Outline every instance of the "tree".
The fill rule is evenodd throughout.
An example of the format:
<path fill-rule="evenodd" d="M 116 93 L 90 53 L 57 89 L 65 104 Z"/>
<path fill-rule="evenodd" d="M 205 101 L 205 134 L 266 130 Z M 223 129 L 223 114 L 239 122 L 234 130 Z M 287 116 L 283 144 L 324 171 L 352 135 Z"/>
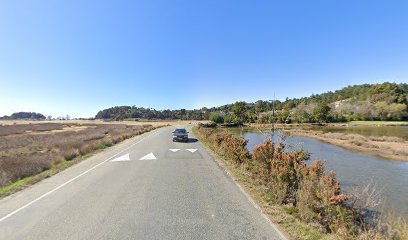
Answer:
<path fill-rule="evenodd" d="M 290 115 L 290 113 L 288 109 L 284 108 L 280 113 L 278 117 L 278 121 L 282 123 L 285 123 L 286 120 L 286 118 L 287 120 Z"/>
<path fill-rule="evenodd" d="M 245 116 L 246 106 L 246 102 L 240 101 L 241 102 L 236 102 L 232 107 L 232 111 L 234 114 L 234 122 L 238 123 L 242 123 L 245 122 Z"/>
<path fill-rule="evenodd" d="M 45 120 L 46 118 L 43 114 L 32 112 L 16 112 L 18 113 L 14 113 L 8 118 L 13 119 L 24 119 L 41 120 Z"/>
<path fill-rule="evenodd" d="M 232 115 L 230 114 L 228 114 L 224 116 L 224 123 L 228 123 L 228 124 L 233 122 L 234 119 Z"/>
<path fill-rule="evenodd" d="M 219 124 L 224 123 L 224 116 L 222 115 L 218 112 L 215 112 L 211 113 L 209 120 L 213 121 L 214 122 Z"/>
<path fill-rule="evenodd" d="M 327 105 L 323 103 L 319 103 L 314 109 L 313 111 L 313 115 L 316 121 L 319 122 L 327 122 L 327 121 L 329 118 L 329 113 L 331 110 L 331 108 Z"/>
<path fill-rule="evenodd" d="M 295 112 L 292 120 L 295 122 L 300 123 L 308 123 L 313 121 L 313 117 L 308 112 L 303 109 L 297 109 Z"/>
<path fill-rule="evenodd" d="M 314 94 L 309 97 L 295 98 L 291 99 L 287 98 L 285 101 L 273 100 L 275 112 L 279 114 L 273 119 L 284 123 L 288 116 L 295 122 L 314 122 L 312 121 L 325 122 L 351 120 L 408 120 L 408 84 L 403 83 L 399 84 L 386 82 L 381 84 L 368 84 L 349 86 L 333 92 L 328 92 L 321 94 Z M 271 116 L 262 114 L 272 110 L 272 102 L 259 100 L 254 103 L 238 102 L 217 107 L 208 108 L 204 107 L 199 110 L 189 110 L 185 109 L 175 110 L 163 110 L 159 111 L 154 109 L 132 106 L 119 106 L 99 111 L 95 118 L 100 119 L 152 118 L 155 119 L 182 119 L 209 120 L 212 112 L 217 112 L 223 115 L 225 122 L 230 122 L 226 116 L 232 115 L 234 122 L 238 123 L 259 121 L 260 122 L 271 122 Z M 10 116 L 10 120 L 14 117 L 26 119 L 37 118 L 30 114 L 28 115 Z"/>

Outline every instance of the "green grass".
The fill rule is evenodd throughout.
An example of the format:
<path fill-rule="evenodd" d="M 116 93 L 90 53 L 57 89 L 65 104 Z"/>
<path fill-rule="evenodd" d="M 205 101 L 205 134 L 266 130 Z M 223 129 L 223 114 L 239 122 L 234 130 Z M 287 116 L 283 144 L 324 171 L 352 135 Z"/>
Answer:
<path fill-rule="evenodd" d="M 353 125 L 361 125 L 374 126 L 378 125 L 379 126 L 408 126 L 408 121 L 352 121 L 348 124 Z"/>

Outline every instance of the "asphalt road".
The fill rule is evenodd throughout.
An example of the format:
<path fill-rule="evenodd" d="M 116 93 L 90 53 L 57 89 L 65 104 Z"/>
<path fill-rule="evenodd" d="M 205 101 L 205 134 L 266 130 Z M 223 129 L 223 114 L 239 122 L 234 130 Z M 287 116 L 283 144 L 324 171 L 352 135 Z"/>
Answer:
<path fill-rule="evenodd" d="M 188 143 L 171 142 L 171 132 L 175 127 L 165 127 L 129 140 L 94 156 L 56 175 L 0 201 L 0 239 L 110 239 L 283 239 L 283 237 L 252 203 L 243 192 L 215 161 L 202 144 L 192 137 Z"/>

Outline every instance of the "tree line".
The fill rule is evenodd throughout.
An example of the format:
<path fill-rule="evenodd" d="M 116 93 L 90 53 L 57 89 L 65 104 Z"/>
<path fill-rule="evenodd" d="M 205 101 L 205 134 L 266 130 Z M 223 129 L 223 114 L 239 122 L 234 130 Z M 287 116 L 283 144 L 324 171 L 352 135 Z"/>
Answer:
<path fill-rule="evenodd" d="M 333 92 L 332 91 L 321 94 L 314 94 L 309 97 L 287 99 L 283 101 L 278 100 L 272 101 L 259 100 L 254 103 L 249 103 L 242 101 L 217 107 L 188 110 L 184 109 L 176 110 L 156 110 L 151 108 L 147 108 L 132 106 L 117 106 L 99 111 L 95 117 L 97 119 L 105 119 L 120 120 L 132 118 L 155 119 L 210 120 L 219 123 L 270 123 L 274 122 L 279 123 L 312 123 L 343 122 L 355 120 L 388 120 L 401 121 L 408 120 L 408 84 L 403 83 L 399 84 L 386 82 L 381 84 L 366 84 L 350 86 L 344 88 Z"/>
<path fill-rule="evenodd" d="M 209 119 L 210 110 L 204 108 L 197 110 L 188 110 L 184 109 L 176 110 L 158 110 L 151 108 L 147 108 L 132 106 L 117 106 L 106 109 L 100 111 L 96 114 L 95 119 L 108 119 L 112 120 L 135 119 L 150 119 L 148 120 L 157 119 L 163 120 L 170 119 L 195 120 L 204 120 Z"/>
<path fill-rule="evenodd" d="M 2 117 L 0 117 L 0 119 L 5 120 L 45 120 L 46 118 L 43 114 L 34 112 L 16 112 L 18 113 L 14 113 L 9 116 L 6 115 Z"/>

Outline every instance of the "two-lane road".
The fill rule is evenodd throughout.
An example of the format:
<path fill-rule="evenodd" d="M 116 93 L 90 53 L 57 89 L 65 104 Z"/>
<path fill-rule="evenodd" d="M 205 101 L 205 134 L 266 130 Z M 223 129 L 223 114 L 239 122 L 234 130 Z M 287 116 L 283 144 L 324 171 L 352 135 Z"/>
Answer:
<path fill-rule="evenodd" d="M 0 200 L 0 239 L 129 239 L 283 239 L 282 235 L 272 226 L 233 181 L 216 163 L 200 142 L 191 139 L 189 143 L 171 142 L 171 132 L 175 127 L 166 127 L 137 137 L 94 156 L 87 160 L 12 196 Z"/>

